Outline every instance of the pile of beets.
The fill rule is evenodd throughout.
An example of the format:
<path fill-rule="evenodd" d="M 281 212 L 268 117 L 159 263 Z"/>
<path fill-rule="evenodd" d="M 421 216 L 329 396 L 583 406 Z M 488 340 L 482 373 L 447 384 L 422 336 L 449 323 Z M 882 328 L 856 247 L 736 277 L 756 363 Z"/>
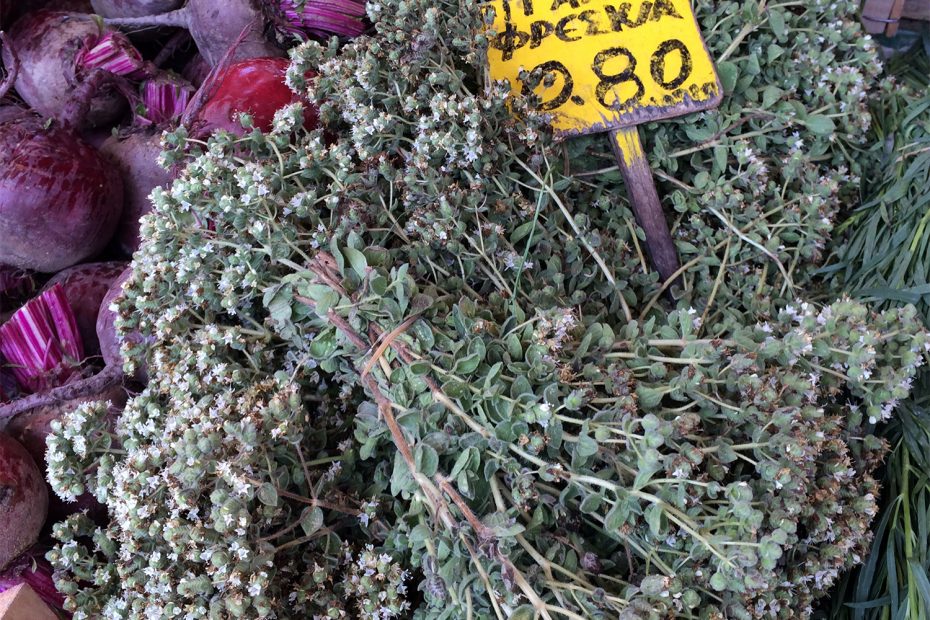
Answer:
<path fill-rule="evenodd" d="M 44 478 L 45 442 L 52 422 L 84 401 L 109 400 L 114 416 L 146 379 L 143 364 L 133 377 L 125 375 L 111 307 L 129 273 L 131 258 L 139 243 L 139 219 L 150 209 L 149 194 L 155 187 L 169 185 L 174 173 L 157 165 L 161 133 L 183 124 L 191 136 L 204 137 L 219 129 L 243 135 L 238 113 L 249 112 L 257 129 L 268 130 L 276 110 L 297 99 L 285 84 L 286 46 L 307 37 L 356 36 L 365 32 L 364 3 L 356 0 L 113 0 L 0 0 L 0 373 L 0 591 L 26 580 L 52 607 L 62 608 L 44 554 L 51 524 L 80 509 L 102 524 L 107 511 L 88 495 L 66 505 L 49 492 Z M 316 126 L 316 112 L 307 105 L 304 126 Z"/>

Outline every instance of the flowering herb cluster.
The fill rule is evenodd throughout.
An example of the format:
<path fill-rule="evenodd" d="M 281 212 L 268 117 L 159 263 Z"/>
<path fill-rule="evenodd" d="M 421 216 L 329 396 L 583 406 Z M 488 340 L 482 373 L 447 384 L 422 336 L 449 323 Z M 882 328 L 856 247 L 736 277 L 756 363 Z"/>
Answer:
<path fill-rule="evenodd" d="M 142 221 L 143 244 L 119 308 L 118 328 L 147 336 L 151 345 L 124 344 L 125 360 L 144 354 L 152 381 L 113 424 L 102 405 L 84 405 L 60 426 L 49 443 L 50 478 L 64 498 L 88 489 L 107 504 L 113 521 L 101 529 L 80 515 L 56 526 L 60 545 L 50 553 L 76 617 L 135 618 L 313 617 L 318 618 L 805 618 L 842 571 L 862 560 L 879 491 L 872 475 L 886 448 L 871 432 L 907 394 L 930 343 L 912 308 L 876 314 L 845 298 L 820 305 L 802 300 L 840 203 L 855 192 L 857 165 L 850 158 L 868 127 L 866 80 L 879 71 L 871 45 L 855 26 L 854 3 L 814 1 L 801 6 L 723 1 L 697 11 L 729 96 L 720 111 L 645 128 L 655 167 L 678 217 L 673 227 L 685 266 L 683 287 L 668 294 L 646 263 L 639 235 L 604 145 L 589 137 L 554 146 L 545 119 L 486 76 L 487 37 L 478 4 L 450 0 L 385 0 L 366 7 L 375 33 L 342 45 L 307 42 L 292 51 L 291 86 L 319 105 L 324 129 L 304 133 L 300 103 L 278 111 L 272 132 L 192 141 L 180 130 L 166 137 L 165 164 L 188 160 L 173 186 L 153 192 L 154 212 Z"/>

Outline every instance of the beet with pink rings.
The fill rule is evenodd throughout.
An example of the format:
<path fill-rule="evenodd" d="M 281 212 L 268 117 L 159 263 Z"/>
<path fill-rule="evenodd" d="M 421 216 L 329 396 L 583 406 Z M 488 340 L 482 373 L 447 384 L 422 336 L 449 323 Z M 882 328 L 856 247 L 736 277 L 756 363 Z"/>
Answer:
<path fill-rule="evenodd" d="M 96 323 L 101 303 L 113 283 L 126 267 L 126 263 L 117 261 L 89 263 L 74 266 L 55 275 L 46 285 L 46 290 L 59 283 L 74 315 L 76 325 L 83 344 L 85 357 L 98 356 L 100 349 L 96 334 Z"/>

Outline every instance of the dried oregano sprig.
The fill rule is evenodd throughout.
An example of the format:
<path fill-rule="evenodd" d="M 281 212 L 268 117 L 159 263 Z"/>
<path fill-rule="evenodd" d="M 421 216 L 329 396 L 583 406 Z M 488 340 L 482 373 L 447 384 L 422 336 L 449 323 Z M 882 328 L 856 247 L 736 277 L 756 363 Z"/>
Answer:
<path fill-rule="evenodd" d="M 383 579 L 358 581 L 359 565 L 340 537 L 346 531 L 375 530 L 383 526 L 367 503 L 343 490 L 360 488 L 361 476 L 353 471 L 343 414 L 315 404 L 312 415 L 303 405 L 295 383 L 283 372 L 274 377 L 250 369 L 261 357 L 244 350 L 241 366 L 229 353 L 243 342 L 234 330 L 215 327 L 190 332 L 171 348 L 190 355 L 154 357 L 149 387 L 130 402 L 112 433 L 122 446 L 87 468 L 83 456 L 110 443 L 101 439 L 107 426 L 102 408 L 85 405 L 66 418 L 49 441 L 50 480 L 65 499 L 87 488 L 108 505 L 113 525 L 100 531 L 81 515 L 59 525 L 55 535 L 64 543 L 49 555 L 55 564 L 69 568 L 69 577 L 59 582 L 79 617 L 264 617 L 286 607 L 297 617 L 395 617 L 406 605 L 399 596 L 409 576 L 389 561 Z M 78 423 L 96 439 L 87 449 L 76 451 L 70 426 Z M 314 566 L 325 567 L 323 580 L 309 570 Z M 367 565 L 369 556 L 362 552 L 357 561 Z"/>
<path fill-rule="evenodd" d="M 486 82 L 478 6 L 445 1 L 400 0 L 368 4 L 377 33 L 339 48 L 306 44 L 295 51 L 291 83 L 317 99 L 330 133 L 292 134 L 302 115 L 296 105 L 279 113 L 273 134 L 192 142 L 180 131 L 168 140 L 195 155 L 170 191 L 157 193 L 118 323 L 154 338 L 146 354 L 153 381 L 126 409 L 109 444 L 127 452 L 89 469 L 63 433 L 52 442 L 63 494 L 82 485 L 104 499 L 117 519 L 103 531 L 76 517 L 56 529 L 62 544 L 52 555 L 79 615 L 113 617 L 390 617 L 409 603 L 416 618 L 807 617 L 813 600 L 862 554 L 877 490 L 870 475 L 884 449 L 869 431 L 905 394 L 928 341 L 909 310 L 874 316 L 846 299 L 820 308 L 794 301 L 830 228 L 833 210 L 855 181 L 837 168 L 867 126 L 861 89 L 847 87 L 877 70 L 870 46 L 854 25 L 853 4 L 816 2 L 794 7 L 727 2 L 701 7 L 700 19 L 731 93 L 721 111 L 650 128 L 657 169 L 678 208 L 691 214 L 678 225 L 688 287 L 676 309 L 667 305 L 647 268 L 615 172 L 569 176 L 611 165 L 590 139 L 552 147 L 543 122 L 517 104 L 518 121 L 505 106 L 506 88 Z M 376 559 L 383 579 L 354 581 L 356 566 Z M 301 76 L 312 66 L 321 78 L 307 86 Z M 789 46 L 822 29 L 826 38 Z M 819 71 L 825 61 L 843 71 Z"/>
<path fill-rule="evenodd" d="M 496 568 L 510 593 L 527 596 L 522 578 L 541 599 L 533 606 L 590 615 L 652 608 L 685 617 L 716 609 L 727 616 L 794 617 L 809 615 L 812 599 L 823 594 L 841 570 L 859 561 L 867 545 L 878 489 L 870 474 L 882 456 L 883 445 L 866 432 L 858 408 L 880 417 L 904 394 L 930 343 L 911 310 L 870 318 L 863 306 L 844 300 L 817 311 L 807 304 L 783 310 L 775 321 L 741 329 L 726 340 L 696 340 L 691 316 L 685 311 L 670 313 L 667 325 L 629 323 L 617 336 L 607 324 L 576 325 L 560 336 L 544 314 L 524 322 L 503 320 L 504 341 L 486 331 L 496 314 L 464 300 L 452 306 L 419 308 L 417 321 L 383 347 L 395 302 L 406 313 L 419 292 L 409 275 L 371 268 L 349 248 L 342 251 L 347 259 L 313 260 L 306 285 L 297 285 L 298 298 L 316 311 L 319 334 L 306 348 L 334 352 L 318 361 L 360 371 L 358 381 L 380 400 L 390 399 L 388 409 L 358 411 L 360 454 L 379 453 L 379 446 L 409 445 L 418 475 L 413 477 L 397 452 L 390 478 L 392 493 L 431 507 L 436 516 L 468 499 L 461 518 L 475 530 L 477 551 L 438 518 L 399 520 L 387 542 L 431 557 L 430 540 L 461 551 L 444 560 L 443 590 L 426 600 L 437 609 L 448 604 L 447 589 L 490 558 L 484 569 L 493 581 Z M 383 279 L 397 295 L 381 308 L 366 308 L 336 282 L 361 277 L 363 283 Z M 378 385 L 366 380 L 365 372 L 380 373 L 371 357 L 386 347 L 398 365 Z M 435 500 L 430 482 L 448 494 L 448 500 Z M 452 324 L 456 339 L 438 326 Z"/>

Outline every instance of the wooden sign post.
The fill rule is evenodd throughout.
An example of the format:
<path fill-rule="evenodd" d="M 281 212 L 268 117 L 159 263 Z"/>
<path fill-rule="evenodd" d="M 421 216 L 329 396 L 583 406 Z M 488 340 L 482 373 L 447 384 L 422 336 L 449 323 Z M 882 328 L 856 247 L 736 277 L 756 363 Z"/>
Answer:
<path fill-rule="evenodd" d="M 671 277 L 680 265 L 636 126 L 641 123 L 670 118 L 715 107 L 721 100 L 722 88 L 688 0 L 490 0 L 495 12 L 493 27 L 495 32 L 489 53 L 491 78 L 508 81 L 516 90 L 520 71 L 541 71 L 545 74 L 535 92 L 541 99 L 539 109 L 552 115 L 552 123 L 558 138 L 609 130 L 613 149 L 626 184 L 635 215 L 646 236 L 646 243 L 652 262 L 664 280 Z"/>

